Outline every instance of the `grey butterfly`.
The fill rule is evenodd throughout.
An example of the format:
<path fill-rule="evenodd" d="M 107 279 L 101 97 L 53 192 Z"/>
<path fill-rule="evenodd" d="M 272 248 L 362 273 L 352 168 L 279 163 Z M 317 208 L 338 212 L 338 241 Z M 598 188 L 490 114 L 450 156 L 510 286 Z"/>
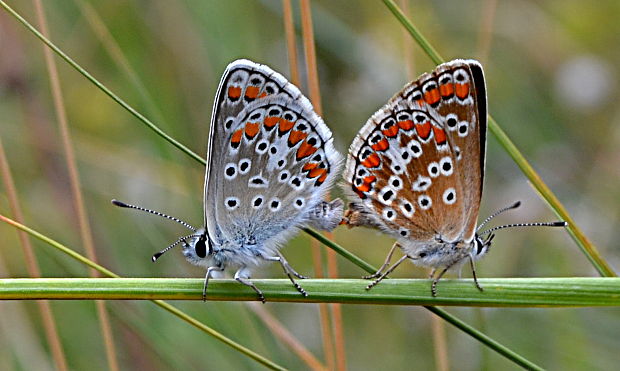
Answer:
<path fill-rule="evenodd" d="M 475 60 L 456 60 L 440 65 L 430 74 L 424 74 L 407 85 L 369 119 L 351 144 L 344 172 L 345 188 L 352 200 L 344 219 L 344 224 L 377 228 L 397 239 L 380 270 L 367 278 L 377 278 L 366 289 L 372 288 L 404 261 L 409 260 L 419 265 L 432 268 L 431 294 L 435 296 L 437 282 L 448 270 L 469 260 L 476 286 L 482 290 L 477 281 L 473 262 L 489 250 L 496 230 L 516 226 L 566 226 L 566 222 L 538 223 L 526 223 L 502 226 L 479 232 L 484 225 L 500 213 L 520 206 L 518 202 L 493 214 L 482 223 L 476 226 L 483 189 L 487 126 L 487 98 L 482 66 Z M 404 255 L 387 270 L 396 247 L 401 247 Z M 435 276 L 436 269 L 442 270 Z"/>
<path fill-rule="evenodd" d="M 293 277 L 306 278 L 295 271 L 279 252 L 280 246 L 301 228 L 307 226 L 329 231 L 335 228 L 342 219 L 343 204 L 340 198 L 330 202 L 323 201 L 338 174 L 342 159 L 341 155 L 335 150 L 331 131 L 314 111 L 308 99 L 281 75 L 264 65 L 247 60 L 237 60 L 228 65 L 221 79 L 216 95 L 211 121 L 204 191 L 204 228 L 197 229 L 180 220 L 155 211 L 113 200 L 114 205 L 137 209 L 165 217 L 183 224 L 194 232 L 182 238 L 152 257 L 154 261 L 171 248 L 179 244 L 183 246 L 183 254 L 190 263 L 207 268 L 202 296 L 205 300 L 209 279 L 222 276 L 225 269 L 231 267 L 236 269 L 234 279 L 254 289 L 260 300 L 265 301 L 263 293 L 249 280 L 253 269 L 266 262 L 279 262 L 295 287 L 303 296 L 308 295 Z"/>

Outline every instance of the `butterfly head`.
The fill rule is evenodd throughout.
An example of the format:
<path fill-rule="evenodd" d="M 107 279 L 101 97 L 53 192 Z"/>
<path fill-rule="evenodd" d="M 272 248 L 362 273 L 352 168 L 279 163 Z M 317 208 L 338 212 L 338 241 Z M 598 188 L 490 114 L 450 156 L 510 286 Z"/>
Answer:
<path fill-rule="evenodd" d="M 475 240 L 475 245 L 473 250 L 471 254 L 472 258 L 476 260 L 480 258 L 486 254 L 489 250 L 491 246 L 493 238 L 496 236 L 493 233 L 485 236 L 476 235 Z"/>
<path fill-rule="evenodd" d="M 182 252 L 186 259 L 192 264 L 201 266 L 209 264 L 214 252 L 212 241 L 207 234 L 206 229 L 203 228 L 196 231 L 196 233 L 182 239 Z"/>

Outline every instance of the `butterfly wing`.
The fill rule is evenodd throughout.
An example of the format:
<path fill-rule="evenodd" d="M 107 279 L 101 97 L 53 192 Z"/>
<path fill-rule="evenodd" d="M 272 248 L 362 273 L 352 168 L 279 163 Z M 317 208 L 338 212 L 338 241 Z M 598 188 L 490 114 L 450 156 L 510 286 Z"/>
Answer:
<path fill-rule="evenodd" d="M 456 60 L 439 66 L 430 74 L 424 74 L 408 85 L 370 118 L 362 128 L 350 147 L 343 176 L 354 200 L 350 209 L 358 214 L 358 224 L 378 227 L 397 238 L 420 241 L 431 241 L 439 237 L 445 241 L 470 241 L 474 238 L 476 222 L 481 197 L 486 140 L 486 94 L 482 68 L 478 62 L 470 60 Z"/>
<path fill-rule="evenodd" d="M 278 240 L 288 231 L 294 231 L 297 226 L 309 221 L 311 211 L 319 205 L 334 180 L 341 162 L 341 155 L 334 149 L 332 135 L 329 129 L 314 111 L 308 99 L 282 76 L 268 67 L 245 60 L 239 60 L 230 64 L 225 71 L 219 86 L 212 115 L 205 186 L 205 221 L 209 235 L 216 243 L 223 244 L 227 242 L 237 245 L 265 244 L 270 240 Z"/>

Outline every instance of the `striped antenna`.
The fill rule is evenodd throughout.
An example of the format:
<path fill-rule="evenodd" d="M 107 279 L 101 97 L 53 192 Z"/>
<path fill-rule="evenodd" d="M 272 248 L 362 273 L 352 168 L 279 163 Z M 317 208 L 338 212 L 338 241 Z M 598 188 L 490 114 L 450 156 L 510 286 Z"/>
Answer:
<path fill-rule="evenodd" d="M 163 217 L 176 222 L 195 232 L 197 231 L 197 229 L 185 222 L 177 218 L 164 214 L 160 212 L 148 209 L 139 206 L 128 204 L 114 199 L 110 202 L 115 205 L 119 207 L 135 209 Z"/>

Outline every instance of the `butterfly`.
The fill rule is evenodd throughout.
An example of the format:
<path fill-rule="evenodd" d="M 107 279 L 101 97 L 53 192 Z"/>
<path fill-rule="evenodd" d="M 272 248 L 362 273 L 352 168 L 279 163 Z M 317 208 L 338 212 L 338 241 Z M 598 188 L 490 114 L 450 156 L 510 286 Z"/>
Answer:
<path fill-rule="evenodd" d="M 306 292 L 292 277 L 306 278 L 295 271 L 279 251 L 280 246 L 299 229 L 307 226 L 329 231 L 335 228 L 342 219 L 344 204 L 339 198 L 327 203 L 323 200 L 339 173 L 343 157 L 335 150 L 331 131 L 315 112 L 309 100 L 280 74 L 266 66 L 242 59 L 230 63 L 223 74 L 217 91 L 211 119 L 204 190 L 204 228 L 197 229 L 178 219 L 155 211 L 113 200 L 114 205 L 146 211 L 176 221 L 193 231 L 153 256 L 153 262 L 174 246 L 181 244 L 184 256 L 191 263 L 207 269 L 202 293 L 205 300 L 210 277 L 221 277 L 226 268 L 235 267 L 234 279 L 256 291 L 260 301 L 265 301 L 263 293 L 250 280 L 251 270 L 266 262 L 278 262 L 301 295 L 307 296 Z"/>
<path fill-rule="evenodd" d="M 352 200 L 342 222 L 350 227 L 361 226 L 376 228 L 397 239 L 382 267 L 374 274 L 365 278 L 377 278 L 366 289 L 372 288 L 407 259 L 418 265 L 431 268 L 431 294 L 436 297 L 437 282 L 448 270 L 469 260 L 476 286 L 482 291 L 475 274 L 474 261 L 488 252 L 496 230 L 516 226 L 565 226 L 566 222 L 538 223 L 523 223 L 496 227 L 483 232 L 478 232 L 487 222 L 504 211 L 519 207 L 519 202 L 498 211 L 478 226 L 477 222 L 483 188 L 487 129 L 487 99 L 483 68 L 477 60 L 457 60 L 439 65 L 432 73 L 425 73 L 407 85 L 371 117 L 361 129 L 350 147 L 344 171 L 345 189 Z M 386 270 L 397 247 L 402 249 L 405 255 Z"/>

